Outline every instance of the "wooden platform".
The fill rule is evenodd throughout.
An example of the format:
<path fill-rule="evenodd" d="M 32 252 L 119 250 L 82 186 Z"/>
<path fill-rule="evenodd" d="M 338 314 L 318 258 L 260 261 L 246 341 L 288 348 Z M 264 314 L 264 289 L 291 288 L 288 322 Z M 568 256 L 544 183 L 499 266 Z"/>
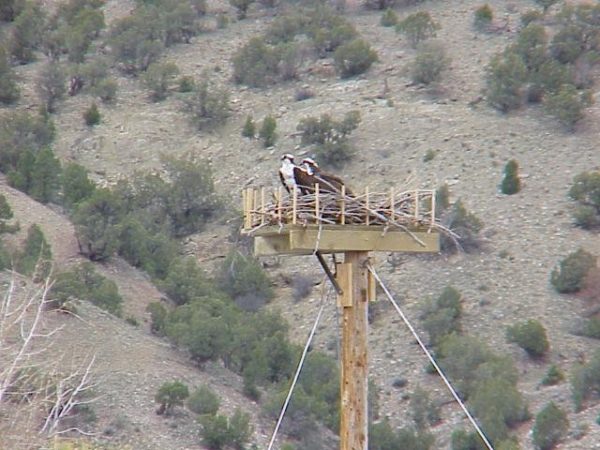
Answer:
<path fill-rule="evenodd" d="M 352 251 L 370 251 L 439 252 L 439 233 L 426 228 L 406 231 L 383 226 L 365 225 L 313 225 L 298 225 L 268 226 L 255 231 L 251 234 L 254 238 L 254 252 L 256 256 L 271 256 L 284 254 L 297 255 L 308 255 L 318 250 L 322 253 L 336 253 Z"/>

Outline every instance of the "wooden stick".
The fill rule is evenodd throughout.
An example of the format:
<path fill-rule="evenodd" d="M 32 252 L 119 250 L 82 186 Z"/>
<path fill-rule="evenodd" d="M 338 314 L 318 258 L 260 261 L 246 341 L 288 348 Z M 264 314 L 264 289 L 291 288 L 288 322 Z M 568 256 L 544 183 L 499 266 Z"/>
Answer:
<path fill-rule="evenodd" d="M 431 190 L 431 218 L 430 227 L 433 227 L 435 224 L 436 215 L 435 217 L 436 210 L 436 194 L 435 190 Z"/>
<path fill-rule="evenodd" d="M 293 187 L 292 208 L 292 224 L 296 226 L 297 220 L 297 202 L 298 198 L 297 194 L 297 190 L 296 186 Z"/>
<path fill-rule="evenodd" d="M 277 214 L 278 222 L 281 223 L 282 219 L 282 201 L 283 197 L 282 188 L 283 187 L 279 186 L 277 192 Z"/>
<path fill-rule="evenodd" d="M 341 224 L 344 225 L 346 217 L 345 216 L 345 185 L 342 185 L 341 188 L 341 197 L 342 195 L 341 204 Z"/>
<path fill-rule="evenodd" d="M 315 186 L 315 214 L 317 222 L 318 224 L 320 220 L 320 216 L 319 209 L 320 211 L 319 204 L 319 183 L 316 183 Z"/>
<path fill-rule="evenodd" d="M 248 229 L 247 222 L 247 199 L 246 201 L 247 195 L 247 189 L 243 189 L 242 192 L 242 201 L 243 221 L 243 229 L 246 230 Z"/>
<path fill-rule="evenodd" d="M 415 219 L 418 219 L 419 217 L 419 191 L 415 189 L 414 194 L 415 200 L 414 198 L 415 204 Z"/>
<path fill-rule="evenodd" d="M 365 221 L 366 225 L 369 225 L 370 224 L 370 220 L 369 207 L 370 209 L 369 200 L 369 187 L 367 186 L 365 187 L 365 191 L 366 207 L 365 205 L 366 212 L 366 216 Z"/>
<path fill-rule="evenodd" d="M 393 213 L 395 208 L 394 205 L 395 201 L 394 196 L 394 187 L 390 188 L 390 218 L 393 218 Z"/>
<path fill-rule="evenodd" d="M 260 209 L 261 217 L 261 225 L 264 224 L 265 212 L 265 190 L 264 186 L 261 186 L 261 193 L 260 191 L 261 199 L 261 205 Z"/>
<path fill-rule="evenodd" d="M 254 224 L 255 220 L 255 214 L 257 209 L 258 201 L 258 190 L 254 188 L 253 189 L 252 208 L 251 207 L 252 213 L 252 224 Z"/>

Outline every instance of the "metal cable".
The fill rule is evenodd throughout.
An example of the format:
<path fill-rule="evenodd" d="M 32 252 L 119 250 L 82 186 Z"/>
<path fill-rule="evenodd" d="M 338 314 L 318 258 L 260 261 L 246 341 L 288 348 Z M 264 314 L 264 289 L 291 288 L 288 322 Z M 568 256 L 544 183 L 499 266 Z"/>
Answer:
<path fill-rule="evenodd" d="M 305 345 L 287 396 L 281 410 L 269 443 L 268 450 L 271 450 L 273 446 L 284 416 L 288 406 L 296 384 L 303 366 L 307 354 L 326 303 L 326 300 L 329 296 L 331 292 L 331 287 L 329 287 L 326 295 L 322 296 L 320 308 L 312 328 Z"/>
<path fill-rule="evenodd" d="M 367 268 L 377 281 L 396 310 L 412 334 L 427 357 L 442 379 L 454 398 L 457 402 L 475 429 L 477 433 L 483 441 L 489 450 L 494 450 L 492 445 L 476 422 L 474 418 L 470 413 L 445 375 L 425 345 L 408 319 L 404 314 L 372 266 L 373 265 L 368 264 Z"/>

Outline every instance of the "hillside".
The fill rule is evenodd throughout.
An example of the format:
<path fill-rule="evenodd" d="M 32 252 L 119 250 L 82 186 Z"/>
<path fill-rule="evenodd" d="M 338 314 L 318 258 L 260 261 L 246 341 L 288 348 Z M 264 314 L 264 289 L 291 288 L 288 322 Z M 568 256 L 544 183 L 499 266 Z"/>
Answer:
<path fill-rule="evenodd" d="M 539 384 L 551 365 L 558 365 L 569 377 L 576 363 L 589 360 L 599 341 L 573 334 L 586 305 L 577 297 L 558 294 L 549 282 L 551 271 L 562 258 L 580 247 L 600 256 L 599 234 L 575 226 L 571 214 L 574 203 L 566 195 L 577 173 L 600 169 L 599 137 L 600 105 L 590 105 L 573 133 L 565 131 L 536 104 L 503 114 L 480 101 L 485 84 L 485 69 L 492 55 L 517 39 L 521 14 L 537 5 L 530 0 L 488 1 L 499 24 L 508 21 L 508 27 L 496 33 L 480 33 L 473 28 L 473 13 L 482 3 L 475 0 L 431 1 L 395 9 L 400 18 L 425 9 L 440 25 L 437 36 L 452 60 L 439 85 L 428 87 L 411 82 L 410 68 L 416 53 L 401 34 L 380 25 L 381 12 L 364 9 L 358 1 L 347 1 L 345 16 L 378 53 L 378 60 L 366 73 L 343 80 L 334 73 L 332 59 L 307 59 L 299 71 L 299 79 L 256 89 L 233 83 L 232 55 L 251 38 L 263 32 L 279 13 L 253 3 L 245 20 L 235 20 L 235 10 L 224 0 L 208 0 L 208 13 L 202 20 L 206 30 L 185 43 L 168 47 L 159 61 L 176 63 L 181 73 L 199 79 L 206 74 L 230 92 L 230 116 L 222 126 L 200 131 L 190 124 L 178 93 L 153 103 L 138 76 L 124 75 L 114 66 L 109 70 L 118 84 L 117 100 L 111 104 L 99 103 L 102 119 L 98 126 L 87 127 L 81 116 L 93 99 L 86 92 L 59 100 L 53 117 L 57 132 L 52 148 L 61 162 L 77 162 L 88 169 L 94 182 L 107 187 L 138 172 L 161 169 L 161 155 L 187 156 L 210 163 L 217 192 L 228 206 L 201 231 L 185 238 L 185 252 L 193 254 L 208 273 L 214 273 L 233 245 L 230 238 L 242 187 L 252 185 L 278 186 L 277 170 L 281 153 L 307 154 L 296 128 L 301 119 L 328 113 L 338 119 L 351 110 L 359 110 L 362 120 L 350 138 L 357 155 L 337 171 L 355 189 L 397 186 L 432 188 L 448 183 L 452 201 L 459 199 L 483 221 L 482 246 L 477 252 L 423 256 L 403 255 L 397 260 L 386 254 L 374 255 L 377 270 L 423 335 L 419 319 L 425 299 L 437 297 L 448 284 L 462 292 L 462 332 L 480 339 L 496 352 L 509 355 L 519 371 L 518 387 L 534 416 L 551 400 L 567 412 L 571 428 L 557 449 L 600 449 L 599 404 L 596 397 L 585 410 L 575 412 L 568 380 L 549 388 Z M 154 397 L 161 383 L 179 378 L 191 387 L 207 383 L 221 396 L 221 413 L 231 415 L 237 406 L 250 414 L 254 432 L 249 442 L 266 449 L 274 423 L 260 414 L 261 405 L 242 395 L 242 378 L 213 361 L 198 368 L 183 350 L 152 334 L 146 306 L 165 297 L 146 274 L 117 257 L 95 264 L 96 270 L 116 283 L 124 300 L 123 317 L 136 318 L 136 327 L 87 303 L 78 302 L 78 318 L 52 312 L 48 324 L 65 325 L 54 346 L 79 361 L 96 354 L 97 391 L 95 439 L 138 450 L 203 449 L 196 415 L 181 407 L 170 419 L 157 415 Z M 394 427 L 411 425 L 409 398 L 416 385 L 424 387 L 441 407 L 441 421 L 430 429 L 436 440 L 434 448 L 449 449 L 452 431 L 469 425 L 439 379 L 424 372 L 427 360 L 383 296 L 379 297 L 369 339 L 371 373 L 378 391 L 381 415 L 389 418 Z M 318 309 L 322 274 L 313 257 L 278 257 L 262 261 L 276 291 L 267 308 L 280 311 L 290 325 L 291 339 L 302 346 Z M 22 228 L 14 239 L 22 240 L 29 225 L 38 222 L 52 248 L 55 272 L 85 260 L 79 253 L 73 224 L 61 208 L 42 204 L 8 185 L 3 176 L 0 186 Z M 530 359 L 517 345 L 506 343 L 506 327 L 527 319 L 538 319 L 547 331 L 551 351 L 541 360 Z M 0 115 L 13 110 L 36 111 L 40 103 L 33 85 L 45 58 L 41 53 L 37 62 L 15 66 L 23 92 L 15 106 L 1 106 Z M 241 130 L 248 114 L 258 123 L 271 113 L 276 118 L 278 138 L 274 147 L 264 149 L 260 140 L 241 137 Z M 338 338 L 337 318 L 333 299 L 317 332 L 315 347 L 332 353 Z M 498 192 L 504 166 L 511 158 L 519 162 L 523 189 L 511 197 Z M 134 1 L 108 0 L 102 8 L 108 26 L 132 12 Z M 294 301 L 290 278 L 306 275 L 317 285 L 306 300 Z M 520 423 L 514 430 L 522 449 L 533 449 L 533 419 Z M 39 442 L 8 434 L 3 449 L 41 448 Z M 313 91 L 315 96 L 299 102 L 295 99 L 299 88 Z M 225 28 L 217 28 L 217 13 L 227 14 L 231 21 Z M 406 387 L 394 387 L 398 379 L 406 379 Z M 49 9 L 59 2 L 44 2 Z"/>

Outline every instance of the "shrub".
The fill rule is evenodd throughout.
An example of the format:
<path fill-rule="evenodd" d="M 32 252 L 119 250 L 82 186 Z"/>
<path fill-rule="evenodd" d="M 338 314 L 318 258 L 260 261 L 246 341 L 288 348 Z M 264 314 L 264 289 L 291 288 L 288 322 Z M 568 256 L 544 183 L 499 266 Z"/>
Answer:
<path fill-rule="evenodd" d="M 155 401 L 160 405 L 159 414 L 163 414 L 167 415 L 171 413 L 175 406 L 182 406 L 185 399 L 189 397 L 189 391 L 186 385 L 179 381 L 175 381 L 173 382 L 166 382 L 161 385 L 155 397 Z"/>
<path fill-rule="evenodd" d="M 73 270 L 63 272 L 57 275 L 56 280 L 50 292 L 50 298 L 54 301 L 57 307 L 60 307 L 68 301 L 73 298 L 89 301 L 99 307 L 115 315 L 120 316 L 122 308 L 122 298 L 118 291 L 117 285 L 111 280 L 95 272 L 93 265 L 88 262 L 76 266 Z"/>
<path fill-rule="evenodd" d="M 520 18 L 522 26 L 525 27 L 531 23 L 539 21 L 543 19 L 543 14 L 538 11 L 538 10 L 533 9 L 525 11 Z"/>
<path fill-rule="evenodd" d="M 225 259 L 217 276 L 218 283 L 221 289 L 233 298 L 238 299 L 247 295 L 251 294 L 257 297 L 263 301 L 267 301 L 273 298 L 273 292 L 270 281 L 258 261 L 251 257 L 243 255 L 239 251 L 234 249 L 228 255 Z"/>
<path fill-rule="evenodd" d="M 555 385 L 561 382 L 565 379 L 564 373 L 562 371 L 559 367 L 553 364 L 548 369 L 544 377 L 541 382 L 543 386 L 550 386 Z"/>
<path fill-rule="evenodd" d="M 404 34 L 413 48 L 416 48 L 419 43 L 429 38 L 436 36 L 436 33 L 440 28 L 439 24 L 433 20 L 428 12 L 422 11 L 410 15 L 396 25 L 396 31 Z"/>
<path fill-rule="evenodd" d="M 146 87 L 150 92 L 150 97 L 152 101 L 157 102 L 164 100 L 167 96 L 170 82 L 179 74 L 179 70 L 176 64 L 172 63 L 162 63 L 154 62 L 149 66 L 147 70 L 143 75 L 143 80 Z"/>
<path fill-rule="evenodd" d="M 596 257 L 588 252 L 580 248 L 576 252 L 572 253 L 560 262 L 559 266 L 552 271 L 551 278 L 551 283 L 559 293 L 570 293 L 579 291 L 583 287 L 585 277 L 590 270 L 596 266 Z"/>
<path fill-rule="evenodd" d="M 34 60 L 34 52 L 40 45 L 46 17 L 40 2 L 25 2 L 24 8 L 15 19 L 8 42 L 9 52 L 18 63 L 25 64 Z"/>
<path fill-rule="evenodd" d="M 526 66 L 521 57 L 512 51 L 508 50 L 494 55 L 486 69 L 486 94 L 488 103 L 493 107 L 503 112 L 507 112 L 520 107 L 522 103 L 523 95 L 523 87 L 526 79 L 527 71 Z"/>
<path fill-rule="evenodd" d="M 311 89 L 306 87 L 301 87 L 303 88 L 298 89 L 295 94 L 295 97 L 294 97 L 296 101 L 301 101 L 309 99 L 314 97 L 315 96 L 315 92 Z"/>
<path fill-rule="evenodd" d="M 585 95 L 579 92 L 573 84 L 563 84 L 558 92 L 552 93 L 548 96 L 544 104 L 548 113 L 556 118 L 559 122 L 568 131 L 574 131 L 576 125 L 584 116 L 584 109 L 588 106 L 590 102 Z"/>
<path fill-rule="evenodd" d="M 307 297 L 312 291 L 314 283 L 311 278 L 305 276 L 300 274 L 296 274 L 292 280 L 292 288 L 293 290 L 292 295 L 295 302 L 298 302 L 303 299 Z"/>
<path fill-rule="evenodd" d="M 480 246 L 479 233 L 483 227 L 482 221 L 472 213 L 468 212 L 461 200 L 457 200 L 443 215 L 442 222 L 459 237 L 457 242 L 450 236 L 442 233 L 441 240 L 441 251 L 452 252 L 460 249 L 468 253 L 477 250 Z"/>
<path fill-rule="evenodd" d="M 111 79 L 102 79 L 97 84 L 90 88 L 90 92 L 97 97 L 101 99 L 104 103 L 109 103 L 115 100 L 118 88 L 118 85 L 116 81 Z"/>
<path fill-rule="evenodd" d="M 581 335 L 591 338 L 600 339 L 600 317 L 592 317 L 584 321 L 584 323 L 581 331 Z"/>
<path fill-rule="evenodd" d="M 193 92 L 196 86 L 196 84 L 194 78 L 190 76 L 182 76 L 178 81 L 178 91 L 182 93 Z"/>
<path fill-rule="evenodd" d="M 215 416 L 207 415 L 203 416 L 200 420 L 202 427 L 201 436 L 202 434 L 203 442 L 210 450 L 218 450 L 230 446 L 237 449 L 243 449 L 252 432 L 249 422 L 249 414 L 242 412 L 238 407 L 232 416 L 228 418 L 226 416 L 216 415 Z"/>
<path fill-rule="evenodd" d="M 528 353 L 532 357 L 540 357 L 546 354 L 549 348 L 549 344 L 547 338 L 546 331 L 542 324 L 536 320 L 531 319 L 525 322 L 521 322 L 507 328 L 506 336 L 508 341 L 515 343 Z"/>
<path fill-rule="evenodd" d="M 178 258 L 173 261 L 170 267 L 167 275 L 161 286 L 164 291 L 169 297 L 173 301 L 178 305 L 182 305 L 193 301 L 200 298 L 209 296 L 215 292 L 214 288 L 207 278 L 203 270 L 199 267 L 194 258 Z"/>
<path fill-rule="evenodd" d="M 535 0 L 535 2 L 541 6 L 542 6 L 545 14 L 549 8 L 553 5 L 557 3 L 560 0 Z"/>
<path fill-rule="evenodd" d="M 234 65 L 233 77 L 234 81 L 239 84 L 244 84 L 253 87 L 260 87 L 268 85 L 274 82 L 278 75 L 278 67 L 279 59 L 276 50 L 271 46 L 267 44 L 263 38 L 258 37 L 254 37 L 235 53 L 233 57 L 233 67 Z"/>
<path fill-rule="evenodd" d="M 418 430 L 424 430 L 430 425 L 434 425 L 440 421 L 440 409 L 429 397 L 428 392 L 418 386 L 417 386 L 410 398 L 410 408 L 412 412 L 412 417 Z"/>
<path fill-rule="evenodd" d="M 518 172 L 518 162 L 515 160 L 510 160 L 505 166 L 503 180 L 502 178 L 501 189 L 502 193 L 508 195 L 512 195 L 520 191 L 520 180 Z"/>
<path fill-rule="evenodd" d="M 398 17 L 396 13 L 393 9 L 389 8 L 387 8 L 382 14 L 380 21 L 380 24 L 385 27 L 391 27 L 395 26 L 398 22 Z"/>
<path fill-rule="evenodd" d="M 397 2 L 397 0 L 364 0 L 363 3 L 366 8 L 369 9 L 383 10 L 387 8 L 388 9 L 394 6 Z M 417 2 L 420 0 L 412 0 L 411 1 Z"/>
<path fill-rule="evenodd" d="M 20 90 L 18 84 L 16 75 L 10 64 L 8 56 L 4 47 L 0 46 L 0 103 L 7 105 L 16 102 L 20 96 Z"/>
<path fill-rule="evenodd" d="M 548 59 L 547 52 L 547 35 L 545 29 L 542 25 L 534 24 L 530 24 L 520 31 L 516 43 L 510 49 L 520 56 L 526 67 L 528 74 L 532 74 L 539 70 L 540 66 Z"/>
<path fill-rule="evenodd" d="M 220 403 L 218 396 L 208 385 L 202 385 L 193 392 L 188 399 L 186 404 L 189 409 L 196 414 L 203 415 L 207 414 L 211 415 L 215 415 L 219 409 Z"/>
<path fill-rule="evenodd" d="M 57 198 L 61 183 L 61 168 L 60 163 L 51 149 L 47 148 L 40 151 L 36 156 L 32 167 L 30 187 L 28 191 L 29 195 L 36 200 L 42 203 L 47 203 Z"/>
<path fill-rule="evenodd" d="M 254 138 L 256 134 L 256 128 L 255 124 L 251 115 L 247 116 L 247 117 L 242 130 L 242 136 L 250 138 Z"/>
<path fill-rule="evenodd" d="M 555 447 L 560 440 L 566 433 L 569 427 L 569 423 L 565 412 L 560 409 L 554 402 L 549 402 L 540 412 L 536 417 L 532 433 L 533 442 L 536 447 L 541 450 L 549 450 Z"/>
<path fill-rule="evenodd" d="M 277 137 L 276 131 L 276 120 L 273 116 L 269 115 L 263 119 L 261 128 L 259 132 L 260 139 L 263 139 L 263 143 L 264 147 L 268 148 L 273 146 Z"/>
<path fill-rule="evenodd" d="M 414 62 L 411 77 L 413 82 L 427 85 L 440 80 L 443 71 L 448 67 L 450 60 L 446 55 L 445 47 L 439 42 L 425 42 L 419 46 Z"/>
<path fill-rule="evenodd" d="M 185 100 L 185 111 L 189 114 L 192 124 L 200 130 L 220 126 L 225 122 L 229 115 L 229 92 L 224 88 L 216 87 L 206 79 L 198 85 L 191 98 Z"/>
<path fill-rule="evenodd" d="M 84 111 L 83 115 L 85 123 L 89 126 L 93 126 L 99 124 L 101 119 L 101 116 L 96 103 L 92 102 L 91 106 L 86 110 Z"/>
<path fill-rule="evenodd" d="M 474 24 L 475 28 L 479 30 L 483 30 L 487 28 L 492 23 L 493 17 L 493 12 L 489 4 L 484 4 L 476 9 L 474 13 Z"/>
<path fill-rule="evenodd" d="M 15 269 L 19 272 L 26 275 L 31 276 L 38 280 L 46 278 L 49 274 L 51 269 L 52 255 L 51 249 L 41 229 L 36 223 L 29 227 L 23 250 L 16 255 L 15 262 Z"/>
<path fill-rule="evenodd" d="M 18 223 L 14 224 L 8 223 L 9 220 L 13 218 L 13 212 L 6 198 L 3 194 L 0 194 L 0 235 L 6 233 L 13 233 L 19 230 L 20 227 Z"/>
<path fill-rule="evenodd" d="M 424 329 L 429 333 L 429 340 L 432 345 L 438 345 L 444 337 L 451 333 L 460 331 L 460 316 L 462 312 L 460 292 L 451 286 L 447 286 L 435 301 L 429 302 L 424 309 L 422 316 Z"/>
<path fill-rule="evenodd" d="M 372 49 L 368 43 L 362 39 L 356 39 L 341 45 L 336 49 L 334 55 L 335 67 L 340 74 L 341 78 L 348 78 L 366 72 L 374 62 L 378 59 L 376 51 Z"/>
<path fill-rule="evenodd" d="M 574 177 L 573 184 L 568 193 L 569 197 L 578 202 L 579 205 L 574 214 L 577 225 L 587 229 L 600 225 L 600 172 L 583 172 Z"/>
<path fill-rule="evenodd" d="M 10 22 L 14 21 L 16 17 L 20 14 L 25 5 L 23 1 L 17 0 L 3 0 L 0 4 L 0 20 L 3 21 Z"/>
<path fill-rule="evenodd" d="M 163 304 L 159 302 L 152 302 L 147 305 L 146 310 L 150 313 L 151 321 L 151 332 L 160 336 L 164 335 L 165 328 L 167 315 L 168 314 L 167 310 Z"/>
<path fill-rule="evenodd" d="M 237 11 L 237 17 L 240 21 L 246 18 L 248 8 L 249 8 L 250 4 L 254 2 L 254 0 L 229 0 L 229 2 Z"/>
<path fill-rule="evenodd" d="M 54 112 L 54 108 L 56 101 L 62 98 L 66 92 L 66 74 L 60 65 L 54 62 L 50 62 L 42 69 L 36 83 L 36 89 L 42 103 L 46 111 L 50 112 Z"/>
<path fill-rule="evenodd" d="M 434 445 L 434 437 L 430 434 L 423 431 L 416 431 L 409 427 L 404 428 L 394 431 L 390 425 L 387 419 L 381 422 L 369 425 L 369 450 L 389 450 L 400 449 L 423 450 L 430 450 Z"/>

